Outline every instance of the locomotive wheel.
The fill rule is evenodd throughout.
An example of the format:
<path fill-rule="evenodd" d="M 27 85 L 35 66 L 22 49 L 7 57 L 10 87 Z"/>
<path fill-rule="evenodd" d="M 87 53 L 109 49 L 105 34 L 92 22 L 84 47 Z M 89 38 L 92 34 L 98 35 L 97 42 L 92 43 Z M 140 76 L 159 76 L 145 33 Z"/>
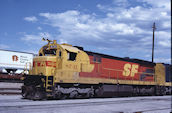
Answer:
<path fill-rule="evenodd" d="M 63 100 L 68 98 L 68 95 L 63 95 L 65 94 L 61 95 L 62 96 L 59 98 Z"/>
<path fill-rule="evenodd" d="M 22 86 L 22 95 L 24 99 L 31 99 L 33 95 L 33 91 L 32 93 L 33 90 L 33 87 L 29 86 Z"/>
<path fill-rule="evenodd" d="M 26 87 L 22 86 L 22 96 L 25 100 L 27 98 L 28 94 L 27 89 L 26 91 Z"/>
<path fill-rule="evenodd" d="M 38 88 L 34 88 L 32 95 L 32 98 L 30 99 L 37 100 L 41 100 L 45 99 L 45 95 L 43 91 L 40 91 L 42 90 Z"/>
<path fill-rule="evenodd" d="M 63 92 L 59 92 L 55 94 L 54 94 L 53 98 L 56 99 L 60 99 L 58 100 L 63 99 L 61 100 L 66 99 L 67 99 L 68 96 L 62 93 Z"/>
<path fill-rule="evenodd" d="M 69 98 L 78 98 L 78 92 L 76 91 L 72 91 L 69 96 Z"/>
<path fill-rule="evenodd" d="M 36 91 L 34 95 L 33 100 L 41 100 L 42 99 L 41 94 L 39 91 Z"/>
<path fill-rule="evenodd" d="M 103 90 L 100 86 L 99 88 L 95 90 L 95 96 L 98 97 L 103 97 Z"/>
<path fill-rule="evenodd" d="M 89 91 L 90 92 L 86 93 L 85 98 L 91 98 L 95 95 L 93 93 Z"/>

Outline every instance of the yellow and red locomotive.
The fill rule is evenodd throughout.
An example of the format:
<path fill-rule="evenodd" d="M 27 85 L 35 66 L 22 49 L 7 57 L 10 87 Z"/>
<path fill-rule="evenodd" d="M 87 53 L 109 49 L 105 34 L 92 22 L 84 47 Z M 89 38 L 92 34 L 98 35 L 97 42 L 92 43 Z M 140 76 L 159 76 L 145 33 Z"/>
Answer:
<path fill-rule="evenodd" d="M 25 75 L 23 79 L 25 84 L 22 87 L 22 94 L 24 98 L 33 99 L 38 99 L 53 98 L 57 99 L 66 98 L 78 98 L 101 97 L 125 96 L 140 95 L 160 95 L 171 94 L 171 75 L 170 71 L 171 67 L 167 65 L 163 64 L 156 64 L 151 62 L 135 59 L 125 58 L 121 58 L 103 54 L 88 51 L 84 51 L 82 47 L 73 46 L 68 44 L 57 44 L 55 39 L 52 41 L 47 39 L 48 44 L 42 47 L 39 52 L 39 56 L 35 57 L 33 60 L 33 65 L 30 70 L 29 75 Z"/>

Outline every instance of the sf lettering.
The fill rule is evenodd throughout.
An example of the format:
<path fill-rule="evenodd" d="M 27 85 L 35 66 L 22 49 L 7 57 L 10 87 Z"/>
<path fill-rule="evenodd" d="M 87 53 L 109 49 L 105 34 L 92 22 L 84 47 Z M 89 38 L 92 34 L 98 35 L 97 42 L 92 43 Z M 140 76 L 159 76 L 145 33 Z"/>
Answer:
<path fill-rule="evenodd" d="M 135 64 L 130 64 L 128 63 L 124 65 L 123 77 L 124 76 L 129 76 L 134 77 L 137 72 L 138 74 L 138 70 L 139 66 Z"/>

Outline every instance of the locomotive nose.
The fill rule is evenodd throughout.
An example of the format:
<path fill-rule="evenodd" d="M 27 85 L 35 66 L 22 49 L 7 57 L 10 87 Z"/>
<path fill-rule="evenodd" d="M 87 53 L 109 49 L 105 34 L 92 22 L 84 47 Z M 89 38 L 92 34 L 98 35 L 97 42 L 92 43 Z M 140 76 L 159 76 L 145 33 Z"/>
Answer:
<path fill-rule="evenodd" d="M 54 73 L 54 71 L 56 67 L 56 57 L 54 56 L 47 56 L 49 57 L 45 56 L 37 56 L 39 57 L 35 57 L 33 60 L 33 67 L 31 71 L 31 74 L 34 75 L 46 75 L 47 76 L 55 74 Z"/>

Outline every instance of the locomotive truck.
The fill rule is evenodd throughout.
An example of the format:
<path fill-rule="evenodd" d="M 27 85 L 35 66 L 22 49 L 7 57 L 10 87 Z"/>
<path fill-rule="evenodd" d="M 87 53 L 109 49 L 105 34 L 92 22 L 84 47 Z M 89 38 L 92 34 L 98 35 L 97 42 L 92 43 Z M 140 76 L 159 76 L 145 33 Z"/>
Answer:
<path fill-rule="evenodd" d="M 50 98 L 56 99 L 73 98 L 80 98 L 103 97 L 125 96 L 148 95 L 162 95 L 171 94 L 171 69 L 171 65 L 168 65 L 160 63 L 155 64 L 151 62 L 137 59 L 123 58 L 92 52 L 83 50 L 83 47 L 74 46 L 67 44 L 57 44 L 56 40 L 51 41 L 47 39 L 48 43 L 42 47 L 39 51 L 39 55 L 33 59 L 33 65 L 29 72 L 29 75 L 25 75 L 23 78 L 24 84 L 22 87 L 22 96 L 27 99 L 38 100 Z"/>

